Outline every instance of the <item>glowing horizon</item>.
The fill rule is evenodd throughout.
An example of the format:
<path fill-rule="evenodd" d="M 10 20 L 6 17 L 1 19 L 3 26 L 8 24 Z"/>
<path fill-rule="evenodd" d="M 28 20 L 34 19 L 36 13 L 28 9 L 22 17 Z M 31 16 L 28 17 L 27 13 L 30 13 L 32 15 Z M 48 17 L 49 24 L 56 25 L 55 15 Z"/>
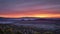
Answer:
<path fill-rule="evenodd" d="M 7 17 L 12 18 L 25 17 L 34 17 L 47 18 L 60 18 L 60 0 L 0 0 L 1 4 L 0 2 L 0 17 Z"/>
<path fill-rule="evenodd" d="M 45 18 L 60 18 L 60 14 L 37 14 L 33 15 L 2 15 L 1 17 L 11 18 L 15 18 L 26 17 L 34 17 Z"/>

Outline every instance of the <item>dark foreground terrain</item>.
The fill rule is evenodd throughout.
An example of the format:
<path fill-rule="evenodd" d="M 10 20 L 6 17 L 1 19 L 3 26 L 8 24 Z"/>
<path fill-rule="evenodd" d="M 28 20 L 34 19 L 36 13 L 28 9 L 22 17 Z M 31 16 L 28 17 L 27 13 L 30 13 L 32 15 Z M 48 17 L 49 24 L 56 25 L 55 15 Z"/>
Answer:
<path fill-rule="evenodd" d="M 0 34 L 60 34 L 60 18 L 56 19 L 58 18 L 51 19 L 53 18 L 48 19 L 50 18 L 46 19 L 48 18 L 43 19 L 45 18 L 0 18 Z"/>
<path fill-rule="evenodd" d="M 60 34 L 60 29 L 52 30 L 46 30 L 42 28 L 31 27 L 25 26 L 22 25 L 18 26 L 11 24 L 0 24 L 0 34 Z"/>

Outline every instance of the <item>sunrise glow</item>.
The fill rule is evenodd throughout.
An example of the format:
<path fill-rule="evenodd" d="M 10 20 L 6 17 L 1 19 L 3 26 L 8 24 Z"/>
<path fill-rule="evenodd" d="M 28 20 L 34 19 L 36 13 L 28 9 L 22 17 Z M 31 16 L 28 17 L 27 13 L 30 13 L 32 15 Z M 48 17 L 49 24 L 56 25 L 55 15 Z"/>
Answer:
<path fill-rule="evenodd" d="M 16 18 L 27 17 L 34 17 L 45 18 L 60 18 L 60 14 L 37 14 L 33 15 L 35 14 L 31 15 L 19 15 L 15 14 L 17 15 L 4 15 L 0 17 L 4 17 L 12 18 Z"/>
<path fill-rule="evenodd" d="M 60 2 L 56 0 L 57 1 L 53 0 L 55 1 L 51 0 L 47 0 L 49 1 L 45 0 L 47 1 L 43 0 L 23 0 L 25 1 L 21 0 L 15 0 L 17 1 L 13 0 L 7 0 L 5 1 L 1 0 L 0 3 L 1 1 L 0 8 L 0 17 L 3 17 L 14 18 L 27 17 L 34 17 L 47 18 L 60 18 Z"/>

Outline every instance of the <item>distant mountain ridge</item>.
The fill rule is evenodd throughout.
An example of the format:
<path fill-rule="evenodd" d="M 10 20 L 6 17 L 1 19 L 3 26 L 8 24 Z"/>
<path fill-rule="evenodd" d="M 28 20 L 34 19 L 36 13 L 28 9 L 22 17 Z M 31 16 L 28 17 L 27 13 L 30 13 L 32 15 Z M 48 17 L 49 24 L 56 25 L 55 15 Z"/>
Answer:
<path fill-rule="evenodd" d="M 60 21 L 60 18 L 44 18 L 32 17 L 27 17 L 15 18 L 10 18 L 0 17 L 0 20 L 5 19 L 10 20 L 8 19 L 12 20 L 16 19 L 14 20 L 24 19 L 22 20 L 26 19 L 30 19 L 41 20 L 52 20 L 50 21 L 55 20 Z"/>
<path fill-rule="evenodd" d="M 0 17 L 0 23 L 9 23 L 7 22 L 11 23 L 9 22 L 14 23 L 20 23 L 25 24 L 23 23 L 28 24 L 42 24 L 40 23 L 45 24 L 53 24 L 60 25 L 60 18 L 40 18 L 32 17 L 28 17 L 16 18 L 8 18 Z"/>

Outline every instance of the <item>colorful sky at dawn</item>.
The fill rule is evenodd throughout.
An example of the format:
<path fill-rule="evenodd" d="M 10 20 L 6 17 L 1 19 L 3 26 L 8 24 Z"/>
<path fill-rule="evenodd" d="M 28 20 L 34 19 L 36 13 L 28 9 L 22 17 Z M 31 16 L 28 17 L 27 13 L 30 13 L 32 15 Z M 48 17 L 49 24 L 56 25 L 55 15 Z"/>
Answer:
<path fill-rule="evenodd" d="M 60 18 L 60 0 L 0 0 L 0 17 L 7 17 L 12 18 L 25 17 L 35 17 L 48 18 Z"/>

